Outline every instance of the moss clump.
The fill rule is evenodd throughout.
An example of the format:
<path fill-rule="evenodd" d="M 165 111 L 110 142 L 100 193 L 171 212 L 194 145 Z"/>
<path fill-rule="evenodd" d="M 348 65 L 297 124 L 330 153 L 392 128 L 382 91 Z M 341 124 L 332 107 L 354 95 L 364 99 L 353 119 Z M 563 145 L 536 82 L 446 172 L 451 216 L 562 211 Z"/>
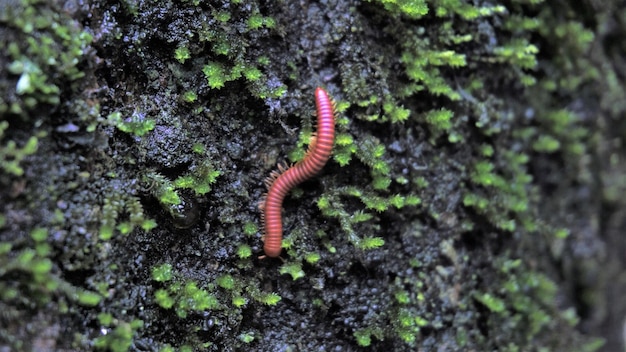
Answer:
<path fill-rule="evenodd" d="M 120 131 L 133 134 L 136 136 L 140 137 L 153 130 L 157 123 L 152 119 L 146 118 L 145 114 L 137 112 L 133 113 L 133 115 L 127 119 L 123 119 L 120 112 L 115 112 L 108 115 L 107 119 L 109 123 L 117 127 Z"/>
<path fill-rule="evenodd" d="M 127 322 L 115 319 L 103 318 L 105 319 L 100 319 L 101 323 L 106 322 L 110 324 L 101 324 L 104 326 L 111 327 L 104 336 L 97 337 L 94 341 L 94 345 L 95 349 L 116 352 L 124 352 L 129 350 L 133 342 L 133 338 L 138 330 L 142 328 L 144 324 L 142 320 L 137 319 L 130 322 Z"/>
<path fill-rule="evenodd" d="M 5 173 L 14 176 L 22 176 L 24 172 L 23 168 L 20 165 L 23 160 L 30 155 L 34 154 L 37 150 L 38 144 L 38 138 L 32 135 L 22 147 L 18 147 L 15 141 L 11 140 L 7 141 L 5 145 L 0 146 L 0 165 Z M 6 121 L 0 121 L 0 140 L 4 139 L 5 131 L 9 128 L 9 123 Z"/>
<path fill-rule="evenodd" d="M 77 80 L 83 77 L 84 73 L 79 67 L 85 56 L 88 47 L 92 40 L 91 35 L 81 29 L 75 22 L 47 6 L 41 6 L 42 1 L 13 1 L 0 6 L 0 23 L 10 29 L 0 39 L 0 46 L 3 56 L 12 60 L 1 76 L 3 82 L 10 80 L 11 84 L 0 86 L 0 114 L 15 114 L 34 121 L 37 115 L 30 115 L 33 111 L 45 105 L 55 107 L 60 104 L 60 97 L 67 87 L 74 88 Z"/>

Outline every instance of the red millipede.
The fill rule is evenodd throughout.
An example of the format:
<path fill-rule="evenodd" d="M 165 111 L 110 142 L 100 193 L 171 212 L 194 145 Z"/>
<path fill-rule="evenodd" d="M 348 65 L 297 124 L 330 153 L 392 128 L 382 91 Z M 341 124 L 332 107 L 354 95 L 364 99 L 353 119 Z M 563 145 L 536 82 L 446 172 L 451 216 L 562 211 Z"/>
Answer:
<path fill-rule="evenodd" d="M 274 171 L 266 180 L 268 191 L 260 206 L 263 211 L 264 229 L 264 252 L 267 257 L 278 257 L 282 250 L 282 222 L 281 213 L 283 200 L 289 191 L 297 185 L 318 173 L 325 165 L 331 154 L 335 136 L 335 114 L 334 103 L 323 88 L 318 87 L 315 92 L 317 119 L 317 131 L 313 135 L 308 149 L 303 159 L 288 169 L 279 166 L 278 172 Z"/>

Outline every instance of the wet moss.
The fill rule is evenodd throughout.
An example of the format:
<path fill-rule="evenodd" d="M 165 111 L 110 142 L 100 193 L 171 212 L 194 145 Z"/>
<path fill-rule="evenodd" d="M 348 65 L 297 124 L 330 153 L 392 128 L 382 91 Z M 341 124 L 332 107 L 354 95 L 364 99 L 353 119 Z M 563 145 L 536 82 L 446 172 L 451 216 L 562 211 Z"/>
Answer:
<path fill-rule="evenodd" d="M 594 273 L 593 249 L 581 243 L 598 243 L 597 233 L 587 238 L 573 218 L 595 221 L 589 210 L 577 207 L 594 186 L 591 160 L 601 133 L 588 117 L 599 111 L 595 100 L 613 115 L 622 112 L 619 75 L 605 64 L 613 61 L 588 52 L 605 30 L 567 1 L 557 8 L 539 1 L 511 1 L 502 6 L 463 1 L 396 1 L 308 3 L 304 9 L 288 3 L 185 1 L 181 3 L 140 1 L 50 4 L 36 1 L 10 2 L 0 16 L 8 40 L 2 52 L 1 99 L 4 202 L 0 219 L 0 277 L 5 288 L 0 307 L 12 307 L 2 321 L 35 321 L 42 305 L 50 307 L 40 325 L 66 327 L 51 337 L 55 348 L 119 350 L 357 349 L 430 350 L 445 346 L 451 350 L 596 350 L 601 343 L 576 329 L 591 303 L 569 288 L 580 284 L 593 292 L 593 282 L 559 278 L 580 271 Z M 286 262 L 257 259 L 261 235 L 257 205 L 264 191 L 263 180 L 280 160 L 299 161 L 311 141 L 314 86 L 325 86 L 337 101 L 337 139 L 332 160 L 317 178 L 300 185 L 284 202 Z M 3 323 L 2 343 L 20 349 L 32 347 L 18 341 L 41 341 L 39 334 Z M 592 251 L 585 267 L 571 263 L 582 250 Z M 607 177 L 613 190 L 622 190 L 624 181 Z M 603 201 L 620 210 L 620 200 L 609 196 Z M 597 87 L 608 87 L 601 100 L 596 95 Z M 615 166 L 621 152 L 613 148 Z M 40 277 L 58 285 L 48 288 Z M 609 5 L 597 14 L 610 13 Z"/>

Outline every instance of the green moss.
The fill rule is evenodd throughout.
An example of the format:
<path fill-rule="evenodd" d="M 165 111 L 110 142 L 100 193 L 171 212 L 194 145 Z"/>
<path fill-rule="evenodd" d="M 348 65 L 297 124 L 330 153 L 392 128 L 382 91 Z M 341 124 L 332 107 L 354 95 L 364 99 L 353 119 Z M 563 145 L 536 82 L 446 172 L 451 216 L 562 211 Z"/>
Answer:
<path fill-rule="evenodd" d="M 143 320 L 134 320 L 129 323 L 122 321 L 117 321 L 117 326 L 105 335 L 99 337 L 94 340 L 94 347 L 99 350 L 106 350 L 114 352 L 125 352 L 129 350 L 132 344 L 134 335 L 135 335 L 137 330 L 143 327 Z"/>
<path fill-rule="evenodd" d="M 289 274 L 292 278 L 294 281 L 304 277 L 305 275 L 304 271 L 302 270 L 302 266 L 298 263 L 286 263 L 281 266 L 279 270 L 280 274 Z"/>
<path fill-rule="evenodd" d="M 248 344 L 254 341 L 254 334 L 250 333 L 243 333 L 239 335 L 239 339 L 243 342 L 247 344 Z"/>
<path fill-rule="evenodd" d="M 310 264 L 314 264 L 318 262 L 321 258 L 320 254 L 316 253 L 307 253 L 304 258 L 306 262 Z"/>
<path fill-rule="evenodd" d="M 210 87 L 214 89 L 218 89 L 223 87 L 225 83 L 228 79 L 228 77 L 224 68 L 220 63 L 214 62 L 210 62 L 204 66 L 202 70 L 205 76 Z"/>
<path fill-rule="evenodd" d="M 231 301 L 234 307 L 239 308 L 240 308 L 244 306 L 248 303 L 248 300 L 245 298 L 241 296 L 233 296 L 232 301 Z"/>
<path fill-rule="evenodd" d="M 15 176 L 22 176 L 24 172 L 23 168 L 20 165 L 22 161 L 30 155 L 32 155 L 38 150 L 38 138 L 32 135 L 22 147 L 18 147 L 16 142 L 12 140 L 7 141 L 5 145 L 0 146 L 0 165 L 5 173 Z M 9 127 L 9 123 L 6 121 L 0 121 L 0 141 L 5 137 L 5 132 Z"/>
<path fill-rule="evenodd" d="M 275 305 L 282 299 L 278 294 L 274 293 L 270 293 L 259 296 L 259 301 L 267 305 Z"/>
<path fill-rule="evenodd" d="M 157 266 L 153 267 L 152 272 L 152 279 L 158 282 L 164 282 L 169 281 L 171 280 L 173 276 L 172 269 L 172 265 L 168 263 L 164 263 L 164 264 Z"/>
<path fill-rule="evenodd" d="M 232 276 L 230 275 L 223 275 L 225 276 L 218 277 L 217 280 L 217 284 L 221 287 L 228 290 L 233 290 L 235 286 L 235 282 Z"/>
<path fill-rule="evenodd" d="M 260 14 L 256 14 L 249 17 L 247 23 L 248 27 L 252 30 L 256 30 L 262 27 L 264 23 L 263 16 L 259 15 Z"/>
<path fill-rule="evenodd" d="M 133 134 L 139 137 L 143 136 L 147 133 L 153 130 L 157 123 L 152 119 L 146 118 L 145 114 L 136 112 L 130 117 L 123 120 L 120 112 L 115 112 L 108 115 L 107 119 L 109 123 L 117 127 L 120 131 Z"/>
<path fill-rule="evenodd" d="M 441 134 L 449 131 L 452 127 L 452 122 L 453 112 L 443 108 L 439 110 L 432 110 L 426 113 L 424 118 L 427 123 L 430 130 L 433 136 L 433 139 L 438 138 Z"/>
<path fill-rule="evenodd" d="M 428 13 L 429 9 L 425 0 L 378 0 L 389 12 L 394 14 L 408 16 L 406 17 L 417 19 L 422 17 Z"/>
<path fill-rule="evenodd" d="M 495 313 L 499 313 L 505 311 L 505 303 L 500 299 L 488 293 L 481 294 L 475 294 L 475 298 L 491 311 Z"/>
<path fill-rule="evenodd" d="M 385 241 L 380 237 L 364 237 L 359 243 L 359 249 L 366 250 L 370 250 L 382 247 L 384 245 Z"/>
<path fill-rule="evenodd" d="M 371 345 L 371 333 L 368 329 L 364 329 L 362 330 L 358 330 L 353 333 L 353 335 L 355 338 L 358 345 L 362 347 L 367 347 Z"/>
<path fill-rule="evenodd" d="M 174 55 L 175 59 L 181 63 L 182 65 L 187 60 L 191 58 L 191 56 L 188 48 L 183 46 L 176 48 Z"/>
<path fill-rule="evenodd" d="M 191 280 L 184 281 L 176 280 L 166 287 L 155 291 L 155 302 L 164 309 L 169 309 L 173 308 L 179 318 L 186 318 L 190 311 L 199 311 L 220 309 L 221 305 L 214 294 L 204 289 L 199 288 L 196 282 Z"/>
<path fill-rule="evenodd" d="M 244 234 L 247 236 L 251 236 L 255 235 L 258 231 L 258 228 L 256 223 L 250 222 L 246 222 L 244 225 Z"/>
<path fill-rule="evenodd" d="M 107 326 L 111 326 L 112 323 L 114 319 L 111 313 L 106 313 L 102 312 L 98 314 L 98 320 L 101 325 Z"/>
<path fill-rule="evenodd" d="M 34 2 L 17 2 L 3 6 L 0 22 L 9 29 L 0 41 L 2 56 L 11 60 L 8 70 L 14 80 L 14 84 L 9 84 L 13 91 L 0 93 L 0 112 L 20 115 L 26 119 L 36 118 L 30 115 L 39 106 L 55 106 L 59 104 L 61 95 L 66 88 L 73 88 L 76 81 L 85 75 L 79 67 L 83 61 L 86 49 L 92 41 L 91 35 L 81 30 L 74 21 L 50 6 L 42 6 Z"/>
<path fill-rule="evenodd" d="M 175 187 L 183 189 L 185 188 L 193 190 L 198 195 L 203 195 L 211 191 L 211 185 L 215 183 L 221 172 L 214 168 L 210 160 L 204 160 L 196 167 L 192 167 L 190 172 L 177 178 L 173 183 Z"/>
<path fill-rule="evenodd" d="M 163 289 L 157 289 L 154 294 L 155 298 L 155 302 L 161 307 L 167 309 L 169 309 L 173 307 L 175 303 L 175 299 L 171 296 L 167 290 Z"/>
<path fill-rule="evenodd" d="M 243 244 L 238 247 L 236 251 L 236 255 L 241 259 L 245 259 L 251 257 L 252 253 L 252 250 L 250 246 L 245 244 Z"/>
<path fill-rule="evenodd" d="M 187 103 L 192 103 L 196 101 L 198 97 L 196 92 L 192 90 L 188 90 L 190 91 L 185 91 L 182 96 L 183 101 Z"/>
<path fill-rule="evenodd" d="M 99 235 L 100 240 L 110 240 L 114 234 L 116 229 L 123 234 L 128 234 L 137 226 L 141 227 L 144 231 L 148 231 L 152 229 L 156 226 L 156 222 L 145 217 L 142 206 L 138 198 L 129 193 L 124 192 L 120 189 L 115 189 L 104 199 L 104 203 L 102 207 Z M 126 221 L 119 221 L 127 217 Z"/>

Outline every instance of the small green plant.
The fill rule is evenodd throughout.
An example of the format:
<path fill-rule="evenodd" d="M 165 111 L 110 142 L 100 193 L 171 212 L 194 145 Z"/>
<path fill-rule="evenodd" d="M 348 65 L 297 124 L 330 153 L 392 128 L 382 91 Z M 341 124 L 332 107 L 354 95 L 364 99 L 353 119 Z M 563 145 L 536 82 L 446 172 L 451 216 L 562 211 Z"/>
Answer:
<path fill-rule="evenodd" d="M 100 240 L 107 240 L 111 239 L 116 229 L 122 234 L 129 234 L 137 225 L 145 231 L 149 231 L 156 226 L 156 222 L 145 217 L 142 206 L 138 198 L 128 193 L 124 193 L 120 190 L 116 189 L 105 198 L 101 214 L 99 236 Z M 128 220 L 119 221 L 122 214 L 128 214 Z"/>
<path fill-rule="evenodd" d="M 176 48 L 174 58 L 182 64 L 184 64 L 186 60 L 190 59 L 191 57 L 188 47 L 183 46 Z"/>
<path fill-rule="evenodd" d="M 190 172 L 174 180 L 173 185 L 177 188 L 185 188 L 193 190 L 198 195 L 203 195 L 211 191 L 211 184 L 215 183 L 220 174 L 220 171 L 216 170 L 208 159 L 202 161 L 199 165 L 191 168 Z"/>
<path fill-rule="evenodd" d="M 225 83 L 229 80 L 229 78 L 224 67 L 220 63 L 214 62 L 210 62 L 204 66 L 202 70 L 206 78 L 210 88 L 214 89 L 218 89 L 223 87 Z"/>
<path fill-rule="evenodd" d="M 110 322 L 115 322 L 115 327 L 105 335 L 99 337 L 94 340 L 94 347 L 99 350 L 106 350 L 114 352 L 125 352 L 129 350 L 132 344 L 133 338 L 137 330 L 143 327 L 143 321 L 138 319 L 133 320 L 129 323 L 115 319 Z"/>
<path fill-rule="evenodd" d="M 198 97 L 195 91 L 191 90 L 187 91 L 185 91 L 182 96 L 183 101 L 187 103 L 192 103 L 196 101 Z"/>
<path fill-rule="evenodd" d="M 20 176 L 25 172 L 20 165 L 23 160 L 28 156 L 34 154 L 38 148 L 38 138 L 35 136 L 31 136 L 27 141 L 25 145 L 20 148 L 17 146 L 16 142 L 12 140 L 8 141 L 5 145 L 0 147 L 0 165 L 5 172 L 11 175 Z M 0 140 L 4 137 L 5 131 L 9 128 L 9 123 L 6 121 L 0 121 Z"/>
<path fill-rule="evenodd" d="M 140 137 L 153 130 L 157 123 L 153 119 L 146 118 L 145 114 L 136 111 L 130 118 L 122 119 L 120 112 L 114 112 L 108 115 L 107 119 L 109 123 L 117 127 L 120 131 L 133 134 Z"/>
<path fill-rule="evenodd" d="M 353 333 L 358 345 L 362 347 L 367 347 L 371 345 L 371 333 L 368 329 L 364 329 L 362 330 L 358 330 Z"/>
<path fill-rule="evenodd" d="M 252 250 L 250 246 L 245 244 L 243 244 L 239 246 L 236 251 L 236 255 L 241 259 L 245 259 L 250 257 L 252 254 Z"/>
<path fill-rule="evenodd" d="M 253 222 L 246 222 L 244 225 L 244 234 L 249 237 L 254 235 L 258 232 L 258 228 L 256 224 Z"/>
<path fill-rule="evenodd" d="M 253 333 L 249 332 L 247 333 L 243 333 L 239 335 L 239 340 L 247 344 L 251 343 L 255 338 Z"/>
<path fill-rule="evenodd" d="M 173 276 L 172 269 L 172 265 L 168 263 L 164 263 L 164 264 L 157 266 L 155 266 L 152 270 L 152 277 L 155 281 L 160 282 L 164 282 L 169 281 L 171 280 Z"/>
<path fill-rule="evenodd" d="M 279 270 L 280 274 L 287 274 L 291 275 L 293 281 L 304 277 L 305 275 L 304 271 L 302 269 L 301 265 L 298 263 L 286 263 L 281 266 Z"/>
<path fill-rule="evenodd" d="M 235 282 L 234 278 L 230 275 L 225 275 L 217 278 L 217 285 L 227 290 L 233 290 L 235 287 Z"/>
<path fill-rule="evenodd" d="M 198 287 L 196 282 L 190 280 L 186 282 L 174 282 L 168 285 L 166 289 L 159 289 L 155 291 L 155 302 L 163 308 L 168 309 L 174 308 L 178 317 L 185 318 L 190 311 L 199 311 L 219 309 L 221 306 L 217 299 L 213 294 L 206 290 Z"/>

